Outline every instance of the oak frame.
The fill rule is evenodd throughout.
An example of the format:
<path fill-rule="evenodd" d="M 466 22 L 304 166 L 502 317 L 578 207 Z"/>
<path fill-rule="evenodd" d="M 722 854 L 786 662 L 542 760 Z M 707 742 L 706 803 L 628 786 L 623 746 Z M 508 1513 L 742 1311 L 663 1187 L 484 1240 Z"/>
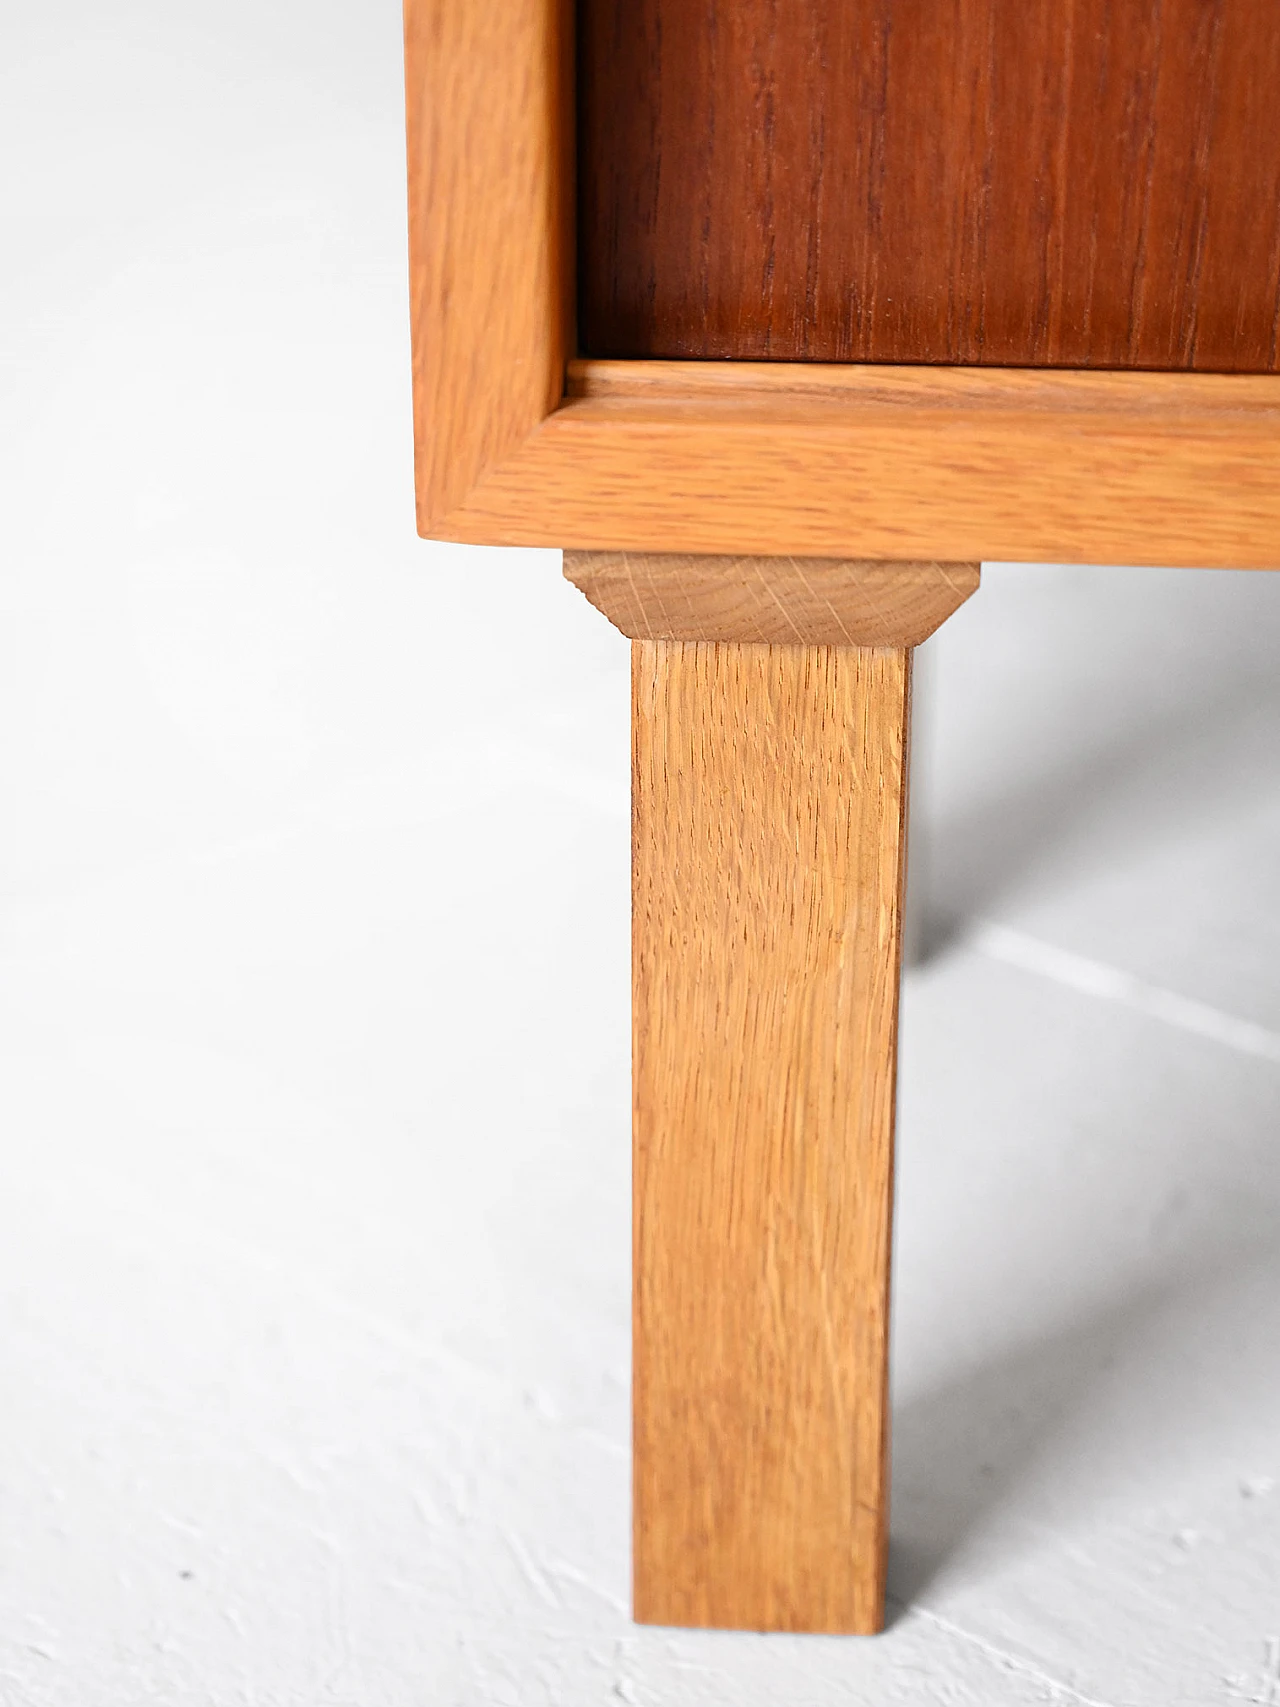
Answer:
<path fill-rule="evenodd" d="M 665 552 L 801 554 L 869 559 L 1090 561 L 1249 568 L 1280 567 L 1280 377 L 1068 370 L 573 360 L 574 256 L 572 6 L 563 0 L 404 0 L 417 519 L 422 536 L 478 543 Z"/>

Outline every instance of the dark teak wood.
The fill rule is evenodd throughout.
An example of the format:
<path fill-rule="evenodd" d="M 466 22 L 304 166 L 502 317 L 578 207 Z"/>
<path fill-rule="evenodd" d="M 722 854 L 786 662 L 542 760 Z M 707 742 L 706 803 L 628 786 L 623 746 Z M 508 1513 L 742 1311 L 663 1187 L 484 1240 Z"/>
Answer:
<path fill-rule="evenodd" d="M 1280 3 L 1252 0 L 579 0 L 580 341 L 587 355 L 1043 365 L 1275 372 L 1280 278 Z"/>

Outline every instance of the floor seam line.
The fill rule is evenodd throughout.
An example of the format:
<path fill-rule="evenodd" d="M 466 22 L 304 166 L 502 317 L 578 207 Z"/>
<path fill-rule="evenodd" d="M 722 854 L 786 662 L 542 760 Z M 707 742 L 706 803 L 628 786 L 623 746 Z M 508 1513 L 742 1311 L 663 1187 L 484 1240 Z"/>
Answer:
<path fill-rule="evenodd" d="M 1019 968 L 1078 993 L 1113 1002 L 1179 1030 L 1254 1058 L 1280 1065 L 1280 1033 L 1254 1021 L 1242 1019 L 1209 1004 L 1146 981 L 1109 964 L 1061 948 L 1028 933 L 992 921 L 977 921 L 960 942 L 990 959 Z"/>

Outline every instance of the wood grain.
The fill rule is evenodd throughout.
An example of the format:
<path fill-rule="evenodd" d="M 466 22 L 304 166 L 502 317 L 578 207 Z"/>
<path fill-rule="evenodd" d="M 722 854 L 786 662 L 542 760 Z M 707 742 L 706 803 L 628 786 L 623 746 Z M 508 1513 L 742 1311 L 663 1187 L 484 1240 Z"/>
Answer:
<path fill-rule="evenodd" d="M 877 647 L 913 647 L 921 643 L 979 587 L 980 564 L 924 562 L 855 562 L 814 558 L 581 552 L 565 551 L 564 574 L 625 636 L 641 639 Z"/>
<path fill-rule="evenodd" d="M 1275 371 L 1280 317 L 1280 7 L 1257 0 L 791 0 L 582 0 L 579 11 L 580 326 L 583 350 L 596 355 Z"/>
<path fill-rule="evenodd" d="M 572 147 L 572 27 L 568 0 L 405 0 L 404 12 L 414 424 L 419 524 L 424 534 L 462 502 L 492 464 L 512 451 L 560 400 L 572 332 L 573 158 Z"/>
<path fill-rule="evenodd" d="M 608 550 L 970 561 L 980 558 L 1270 567 L 1280 564 L 1280 381 L 1269 378 L 771 363 L 571 362 L 567 404 L 559 408 L 572 314 L 570 31 L 566 0 L 406 0 L 406 59 L 418 527 L 425 537 Z M 1247 295 L 1260 275 L 1242 247 L 1228 271 Z M 1215 134 L 1240 122 L 1234 112 L 1215 119 Z"/>
<path fill-rule="evenodd" d="M 440 538 L 585 549 L 953 561 L 1004 560 L 1259 567 L 1280 567 L 1280 381 L 1265 377 L 939 368 L 627 362 L 570 364 L 568 399 L 435 530 Z"/>
<path fill-rule="evenodd" d="M 634 771 L 634 1589 L 636 1617 L 643 1622 L 765 1629 L 872 1632 L 882 1623 L 887 1494 L 886 1380 L 894 1095 L 910 656 L 898 650 L 640 642 L 633 645 Z"/>

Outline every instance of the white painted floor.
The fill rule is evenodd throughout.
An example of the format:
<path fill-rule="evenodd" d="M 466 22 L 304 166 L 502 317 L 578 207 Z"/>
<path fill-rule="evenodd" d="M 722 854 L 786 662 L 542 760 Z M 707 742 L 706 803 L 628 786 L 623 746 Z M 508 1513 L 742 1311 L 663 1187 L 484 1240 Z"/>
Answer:
<path fill-rule="evenodd" d="M 560 580 L 555 555 L 428 547 L 412 537 L 398 47 L 395 5 L 178 8 L 152 1 L 7 19 L 0 112 L 4 173 L 0 835 L 0 1701 L 3 1707 L 633 1705 L 750 1707 L 1280 1704 L 1280 576 L 1001 566 L 929 649 L 920 753 L 934 952 L 906 982 L 896 1297 L 893 1629 L 875 1641 L 639 1631 L 627 1619 L 628 1174 L 626 645 Z"/>

